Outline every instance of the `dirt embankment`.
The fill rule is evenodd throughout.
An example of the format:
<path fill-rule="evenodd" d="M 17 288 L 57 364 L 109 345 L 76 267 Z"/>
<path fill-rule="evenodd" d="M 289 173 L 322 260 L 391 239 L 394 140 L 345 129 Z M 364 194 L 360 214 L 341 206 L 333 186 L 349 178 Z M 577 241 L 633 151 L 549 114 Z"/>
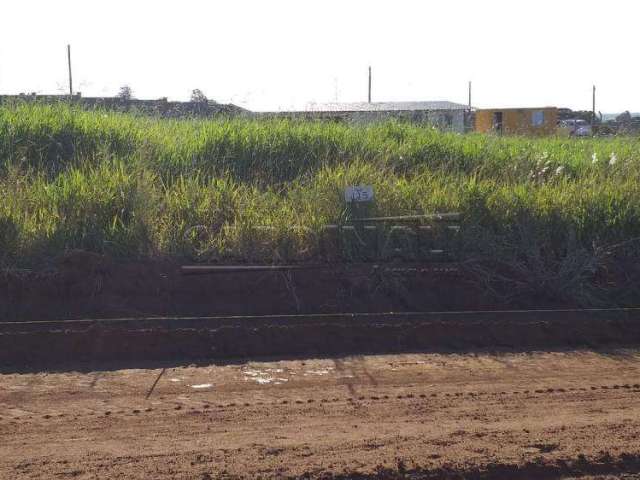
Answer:
<path fill-rule="evenodd" d="M 492 299 L 459 268 L 451 265 L 378 266 L 370 265 L 333 265 L 305 270 L 265 272 L 221 273 L 210 275 L 187 276 L 181 273 L 179 264 L 169 261 L 116 261 L 103 256 L 82 252 L 73 252 L 53 262 L 51 266 L 37 271 L 13 271 L 0 274 L 0 321 L 55 320 L 81 318 L 115 318 L 129 316 L 190 316 L 354 312 L 481 310 L 554 306 L 558 304 L 538 298 L 516 305 L 501 304 Z"/>
<path fill-rule="evenodd" d="M 135 321 L 12 323 L 0 324 L 0 365 L 29 365 L 120 360 L 134 363 L 162 359 L 205 359 L 256 356 L 323 355 L 378 352 L 429 351 L 468 351 L 480 349 L 512 349 L 521 350 L 619 345 L 640 345 L 640 311 L 629 310 L 620 312 L 528 312 L 373 315 L 334 315 L 278 317 L 189 319 L 152 319 Z"/>
<path fill-rule="evenodd" d="M 615 313 L 550 313 L 422 314 L 384 314 L 375 312 L 406 312 L 496 310 L 507 306 L 492 304 L 463 272 L 450 266 L 402 266 L 343 265 L 291 271 L 226 273 L 191 276 L 182 274 L 178 264 L 158 262 L 114 262 L 103 256 L 76 252 L 61 259 L 50 271 L 5 273 L 0 282 L 0 365 L 26 365 L 121 360 L 132 362 L 155 360 L 230 358 L 251 356 L 324 355 L 365 352 L 446 351 L 505 348 L 510 349 L 563 348 L 577 346 L 640 345 L 640 322 L 637 312 L 632 310 Z M 82 322 L 60 324 L 55 321 L 87 318 L 152 317 L 175 316 L 174 320 Z M 544 302 L 532 301 L 537 309 L 545 306 Z M 215 316 L 209 319 L 185 318 L 191 316 Z M 340 312 L 370 313 L 356 316 Z M 257 318 L 232 318 L 254 314 Z"/>

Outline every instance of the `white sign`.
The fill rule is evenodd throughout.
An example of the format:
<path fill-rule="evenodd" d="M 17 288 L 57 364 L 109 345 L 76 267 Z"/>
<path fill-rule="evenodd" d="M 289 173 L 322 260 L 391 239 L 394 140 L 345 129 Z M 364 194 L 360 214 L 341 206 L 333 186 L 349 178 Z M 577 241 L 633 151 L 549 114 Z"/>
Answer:
<path fill-rule="evenodd" d="M 345 201 L 349 203 L 354 202 L 368 202 L 373 201 L 374 196 L 373 189 L 372 185 L 361 185 L 359 186 L 348 186 L 345 190 Z"/>

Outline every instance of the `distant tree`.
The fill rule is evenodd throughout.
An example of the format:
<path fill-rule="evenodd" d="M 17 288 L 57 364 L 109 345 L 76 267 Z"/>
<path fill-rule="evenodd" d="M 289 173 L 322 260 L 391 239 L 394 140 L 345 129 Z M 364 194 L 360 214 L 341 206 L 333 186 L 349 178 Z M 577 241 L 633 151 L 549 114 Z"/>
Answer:
<path fill-rule="evenodd" d="M 121 87 L 120 88 L 117 97 L 123 100 L 129 100 L 133 98 L 133 92 L 130 86 L 129 85 L 125 85 Z"/>
<path fill-rule="evenodd" d="M 198 103 L 207 103 L 208 99 L 203 92 L 199 89 L 194 89 L 191 94 L 191 102 Z"/>
<path fill-rule="evenodd" d="M 627 110 L 621 114 L 616 117 L 616 121 L 620 123 L 625 124 L 629 123 L 632 121 L 632 117 L 631 113 Z"/>

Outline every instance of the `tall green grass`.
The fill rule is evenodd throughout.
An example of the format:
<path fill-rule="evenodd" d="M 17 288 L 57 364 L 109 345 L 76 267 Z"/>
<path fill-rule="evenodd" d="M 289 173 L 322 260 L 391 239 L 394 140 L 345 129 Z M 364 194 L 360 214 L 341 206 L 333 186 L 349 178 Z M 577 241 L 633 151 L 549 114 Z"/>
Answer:
<path fill-rule="evenodd" d="M 375 214 L 388 215 L 456 211 L 463 212 L 464 251 L 468 258 L 499 254 L 526 263 L 534 251 L 541 263 L 559 262 L 573 251 L 598 252 L 623 242 L 636 255 L 628 240 L 640 236 L 640 142 L 638 138 L 585 139 L 551 138 L 538 139 L 445 133 L 429 128 L 391 122 L 366 126 L 279 120 L 164 120 L 106 112 L 87 112 L 69 106 L 26 104 L 0 108 L 0 262 L 6 265 L 38 263 L 70 249 L 82 249 L 119 256 L 161 256 L 212 261 L 277 261 L 310 260 L 318 256 L 322 225 L 339 222 L 345 213 L 341 192 L 349 184 L 367 183 L 375 186 Z"/>

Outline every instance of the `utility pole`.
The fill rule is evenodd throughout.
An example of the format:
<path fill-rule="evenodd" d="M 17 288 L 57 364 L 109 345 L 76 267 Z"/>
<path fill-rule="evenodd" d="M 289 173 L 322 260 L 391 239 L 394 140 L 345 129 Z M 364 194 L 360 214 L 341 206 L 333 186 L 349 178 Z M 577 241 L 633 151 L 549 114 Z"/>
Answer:
<path fill-rule="evenodd" d="M 471 131 L 473 128 L 472 121 L 473 123 L 472 114 L 472 83 L 470 80 L 468 83 L 468 110 L 465 114 L 464 122 L 465 126 L 465 131 Z"/>
<path fill-rule="evenodd" d="M 70 46 L 68 43 L 67 47 L 68 65 L 69 85 L 69 94 L 72 98 L 73 94 L 72 73 L 71 62 L 71 55 Z"/>
<path fill-rule="evenodd" d="M 372 71 L 371 66 L 369 66 L 368 71 L 369 75 L 368 76 L 368 103 L 371 103 L 371 99 L 372 79 Z"/>
<path fill-rule="evenodd" d="M 596 100 L 596 87 L 597 86 L 593 85 L 592 96 L 592 122 L 591 120 L 592 128 L 595 124 Z"/>

